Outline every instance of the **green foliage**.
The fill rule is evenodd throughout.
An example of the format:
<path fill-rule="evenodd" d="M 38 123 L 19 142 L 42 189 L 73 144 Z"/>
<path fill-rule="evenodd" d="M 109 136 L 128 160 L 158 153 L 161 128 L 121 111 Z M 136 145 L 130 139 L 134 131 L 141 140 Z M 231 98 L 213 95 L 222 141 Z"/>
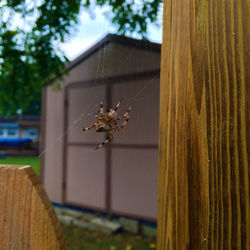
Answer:
<path fill-rule="evenodd" d="M 163 0 L 150 0 L 152 1 L 144 0 L 140 0 L 136 1 L 132 0 L 96 0 L 94 4 L 101 6 L 110 6 L 112 9 L 113 15 L 112 19 L 112 23 L 118 27 L 118 33 L 124 35 L 129 34 L 133 32 L 138 32 L 136 33 L 141 34 L 142 38 L 146 38 L 148 23 L 153 23 L 157 25 L 157 19 Z M 88 8 L 92 7 L 94 1 L 86 0 L 83 5 Z"/>
<path fill-rule="evenodd" d="M 37 72 L 37 65 L 29 60 L 30 55 L 25 50 L 18 48 L 17 41 L 18 43 L 18 31 L 13 31 L 7 30 L 1 33 L 1 44 L 2 46 L 1 51 L 1 55 L 2 61 L 0 65 L 1 69 L 0 78 L 0 115 L 11 115 L 16 113 L 17 109 L 22 109 L 25 111 L 30 108 L 30 104 L 35 105 L 34 101 L 36 100 L 36 105 L 32 108 L 36 110 L 32 114 L 39 114 L 40 106 L 40 89 L 41 76 Z M 39 98 L 37 101 L 37 96 Z"/>
<path fill-rule="evenodd" d="M 61 77 L 64 71 L 64 66 L 68 59 L 63 54 L 56 46 L 57 43 L 64 42 L 66 36 L 70 34 L 72 28 L 77 22 L 81 7 L 88 8 L 95 6 L 110 6 L 113 13 L 112 22 L 117 25 L 119 33 L 124 35 L 128 33 L 136 32 L 141 34 L 142 38 L 146 37 L 147 26 L 148 22 L 156 22 L 158 13 L 162 0 L 150 1 L 134 1 L 141 4 L 137 4 L 133 1 L 117 0 L 56 0 L 41 0 L 37 1 L 27 0 L 0 0 L 0 115 L 13 115 L 18 112 L 26 113 L 39 114 L 40 110 L 41 87 L 48 83 L 49 79 L 56 76 Z"/>

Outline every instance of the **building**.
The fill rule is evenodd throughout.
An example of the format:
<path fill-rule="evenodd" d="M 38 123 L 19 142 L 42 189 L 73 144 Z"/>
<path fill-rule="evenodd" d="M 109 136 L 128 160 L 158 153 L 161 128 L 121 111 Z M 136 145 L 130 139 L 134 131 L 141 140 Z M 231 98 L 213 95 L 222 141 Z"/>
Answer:
<path fill-rule="evenodd" d="M 38 153 L 39 138 L 40 124 L 40 117 L 36 116 L 18 116 L 11 118 L 7 118 L 2 116 L 0 119 L 0 150 L 5 151 L 9 155 L 18 155 L 23 154 L 28 155 L 37 155 Z"/>
<path fill-rule="evenodd" d="M 158 121 L 160 62 L 160 45 L 144 41 L 127 38 L 114 35 L 108 35 L 76 59 L 67 65 L 68 75 L 62 80 L 56 81 L 61 90 L 54 90 L 54 85 L 46 87 L 43 92 L 42 119 L 42 129 L 43 133 L 41 154 L 42 170 L 41 175 L 43 184 L 49 196 L 52 201 L 115 214 L 155 221 L 157 216 L 157 195 Z M 102 99 L 107 110 L 112 107 L 121 99 L 121 105 L 118 110 L 121 115 L 125 113 L 128 106 L 132 106 L 129 123 L 122 131 L 114 133 L 113 142 L 98 150 L 93 150 L 96 146 L 105 140 L 105 133 L 97 133 L 93 131 L 83 132 L 81 127 L 87 127 L 95 122 L 95 115 Z"/>

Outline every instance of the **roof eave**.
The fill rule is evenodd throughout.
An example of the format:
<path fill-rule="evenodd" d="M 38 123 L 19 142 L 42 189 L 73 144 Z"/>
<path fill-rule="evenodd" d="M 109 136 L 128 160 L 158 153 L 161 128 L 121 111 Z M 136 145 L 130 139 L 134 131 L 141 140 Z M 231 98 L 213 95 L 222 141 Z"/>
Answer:
<path fill-rule="evenodd" d="M 83 61 L 100 49 L 105 46 L 112 42 L 116 42 L 124 45 L 134 47 L 140 49 L 152 51 L 159 53 L 161 52 L 161 44 L 153 43 L 146 40 L 139 40 L 131 38 L 120 36 L 113 34 L 107 34 L 106 36 L 85 52 L 68 64 L 65 66 L 66 71 L 69 71 L 78 65 Z"/>

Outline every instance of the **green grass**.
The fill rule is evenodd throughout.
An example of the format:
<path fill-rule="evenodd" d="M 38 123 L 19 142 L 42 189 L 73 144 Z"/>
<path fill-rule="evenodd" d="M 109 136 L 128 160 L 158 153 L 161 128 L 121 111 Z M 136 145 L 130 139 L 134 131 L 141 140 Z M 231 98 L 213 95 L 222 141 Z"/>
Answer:
<path fill-rule="evenodd" d="M 0 159 L 0 164 L 20 165 L 30 165 L 38 176 L 39 176 L 40 170 L 40 162 L 38 157 L 8 157 L 6 158 Z"/>
<path fill-rule="evenodd" d="M 146 237 L 145 238 L 139 235 L 134 235 L 125 233 L 121 233 L 113 235 L 108 235 L 100 232 L 88 230 L 71 225 L 63 225 L 63 230 L 68 249 L 71 250 L 151 250 L 156 249 L 156 244 L 155 239 L 153 239 Z"/>

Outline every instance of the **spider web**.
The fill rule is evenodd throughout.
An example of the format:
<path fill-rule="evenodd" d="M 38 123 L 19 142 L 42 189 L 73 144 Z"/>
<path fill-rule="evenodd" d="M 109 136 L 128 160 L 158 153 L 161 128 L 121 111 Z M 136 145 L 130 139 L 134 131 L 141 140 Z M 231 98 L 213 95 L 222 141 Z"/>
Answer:
<path fill-rule="evenodd" d="M 100 104 L 101 100 L 93 100 L 93 103 L 88 104 L 89 108 L 87 110 L 81 113 L 72 121 L 68 125 L 65 131 L 58 136 L 56 138 L 53 142 L 46 146 L 43 151 L 39 154 L 38 158 L 44 157 L 47 152 L 55 147 L 59 144 L 63 142 L 64 137 L 68 135 L 71 131 L 76 129 L 81 131 L 83 127 L 87 126 L 91 124 L 96 120 L 94 115 L 98 109 Z M 121 104 L 118 111 L 119 114 L 125 113 L 128 106 L 132 106 L 132 112 L 134 106 L 139 102 L 143 102 L 146 96 L 144 94 L 145 90 L 153 83 L 156 78 L 159 78 L 159 73 L 156 73 L 151 79 L 144 81 L 140 89 L 136 91 L 134 95 L 130 97 L 123 96 Z M 113 67 L 109 67 L 109 62 L 106 59 L 107 46 L 105 46 L 101 50 L 101 42 L 99 45 L 99 49 L 97 57 L 97 61 L 95 77 L 96 83 L 99 78 L 104 78 L 108 75 L 113 72 Z M 121 72 L 124 64 L 128 63 L 129 65 L 131 59 L 128 55 L 120 54 L 118 59 L 116 61 L 117 66 L 116 68 L 116 72 Z M 104 23 L 103 29 L 107 35 L 108 32 L 108 23 Z M 117 95 L 116 102 L 120 100 L 118 97 L 119 93 L 115 89 L 113 96 L 116 97 Z M 133 68 L 129 68 L 130 73 L 128 74 L 133 74 Z M 134 56 L 140 56 L 140 52 Z M 115 64 L 111 60 L 110 64 Z M 128 86 L 128 88 L 133 88 L 133 86 Z M 112 108 L 111 106 L 107 108 Z"/>
<path fill-rule="evenodd" d="M 94 115 L 97 111 L 99 107 L 101 99 L 94 103 L 96 104 L 91 105 L 91 109 L 90 107 L 87 112 L 82 112 L 68 127 L 60 136 L 58 136 L 54 142 L 48 146 L 39 154 L 38 158 L 40 158 L 44 156 L 48 150 L 50 150 L 57 146 L 58 143 L 62 143 L 63 140 L 66 135 L 68 135 L 71 130 L 76 129 L 82 129 L 82 125 L 83 121 L 88 122 L 89 124 L 89 122 L 94 120 Z M 146 83 L 132 98 L 128 98 L 124 97 L 123 100 L 125 99 L 126 104 L 122 103 L 121 106 L 120 110 L 121 113 L 125 111 L 129 105 L 133 107 L 136 103 L 138 101 L 143 101 L 145 97 L 145 96 L 141 98 L 140 97 L 143 93 L 143 92 L 155 79 L 159 77 L 159 73 L 157 73 L 156 75 L 146 82 Z M 101 71 L 102 73 L 105 71 Z"/>
<path fill-rule="evenodd" d="M 124 190 L 128 193 L 134 192 L 138 202 L 144 207 L 143 195 L 147 194 L 147 198 L 153 201 L 152 204 L 156 204 L 157 196 L 157 144 L 158 118 L 156 114 L 158 110 L 158 97 L 156 93 L 158 86 L 160 73 L 155 70 L 156 66 L 152 66 L 160 54 L 155 57 L 155 53 L 147 53 L 147 60 L 142 59 L 146 48 L 137 47 L 134 54 L 121 50 L 112 51 L 113 46 L 103 46 L 99 42 L 99 48 L 96 53 L 94 59 L 96 63 L 92 74 L 91 86 L 80 90 L 76 88 L 68 89 L 67 96 L 68 101 L 65 127 L 57 129 L 58 121 L 55 125 L 49 120 L 46 130 L 51 129 L 48 134 L 54 133 L 50 139 L 47 134 L 45 147 L 38 157 L 44 160 L 45 171 L 43 173 L 45 187 L 55 188 L 54 183 L 58 174 L 60 183 L 57 187 L 57 191 L 62 184 L 67 183 L 64 189 L 65 200 L 73 198 L 69 195 L 76 190 L 85 190 L 75 196 L 74 200 L 84 203 L 84 195 L 94 193 L 97 204 L 104 198 L 108 212 L 111 207 L 111 198 L 114 187 L 120 190 Z M 98 139 L 106 133 L 96 133 L 95 130 L 83 132 L 82 128 L 89 127 L 96 122 L 95 114 L 100 108 L 100 101 L 104 101 L 104 112 L 111 108 L 113 109 L 117 102 L 122 101 L 117 111 L 119 118 L 127 111 L 128 107 L 133 106 L 129 114 L 130 118 L 126 126 L 122 131 L 114 132 L 112 142 L 98 150 L 94 149 L 106 139 Z M 111 76 L 125 76 L 125 80 L 120 82 L 108 82 L 100 83 L 99 79 L 107 79 Z M 135 73 L 146 72 L 151 70 L 151 74 L 141 79 L 134 77 Z M 143 62 L 142 67 L 133 68 L 133 61 L 136 66 Z M 108 25 L 104 24 L 104 29 L 108 34 Z M 61 102 L 56 102 L 56 105 L 65 105 Z M 98 184 L 93 186 L 96 180 L 100 180 Z M 111 176 L 119 174 L 118 179 Z M 138 172 L 143 173 L 143 177 L 139 176 Z M 96 193 L 102 194 L 102 199 Z M 63 108 L 57 106 L 55 110 Z M 102 184 L 103 179 L 105 183 L 103 188 Z M 99 176 L 104 176 L 102 181 Z M 118 181 L 122 183 L 113 183 Z"/>

